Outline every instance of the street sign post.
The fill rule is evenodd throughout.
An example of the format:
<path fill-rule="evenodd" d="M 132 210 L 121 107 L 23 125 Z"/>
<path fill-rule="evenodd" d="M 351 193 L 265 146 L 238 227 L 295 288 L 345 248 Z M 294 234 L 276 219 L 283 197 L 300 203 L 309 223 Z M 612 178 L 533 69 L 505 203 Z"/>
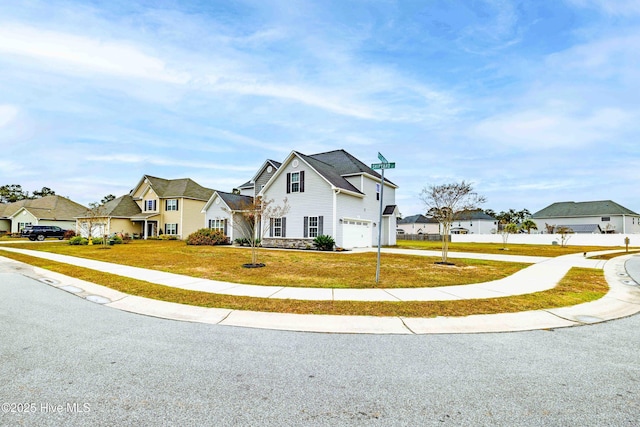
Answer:
<path fill-rule="evenodd" d="M 371 168 L 375 170 L 381 170 L 381 177 L 380 200 L 380 207 L 378 227 L 378 245 L 377 256 L 376 279 L 376 286 L 379 282 L 380 276 L 380 262 L 381 248 L 382 228 L 382 224 L 384 205 L 384 180 L 385 182 L 384 173 L 385 169 L 395 169 L 395 162 L 390 162 L 380 153 L 378 153 L 378 159 L 383 163 L 376 163 L 371 165 Z"/>

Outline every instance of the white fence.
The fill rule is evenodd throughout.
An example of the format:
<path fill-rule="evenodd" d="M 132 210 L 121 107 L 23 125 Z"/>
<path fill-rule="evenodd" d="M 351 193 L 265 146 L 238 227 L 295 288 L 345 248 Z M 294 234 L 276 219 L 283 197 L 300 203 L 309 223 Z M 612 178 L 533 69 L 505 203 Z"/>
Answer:
<path fill-rule="evenodd" d="M 566 246 L 592 246 L 621 247 L 625 247 L 625 238 L 629 238 L 629 247 L 640 247 L 640 234 L 567 234 Z M 554 241 L 558 244 L 562 242 L 560 234 L 522 234 L 510 234 L 508 238 L 508 244 L 525 244 L 552 245 Z M 450 236 L 452 242 L 495 243 L 503 243 L 502 234 L 454 234 Z"/>

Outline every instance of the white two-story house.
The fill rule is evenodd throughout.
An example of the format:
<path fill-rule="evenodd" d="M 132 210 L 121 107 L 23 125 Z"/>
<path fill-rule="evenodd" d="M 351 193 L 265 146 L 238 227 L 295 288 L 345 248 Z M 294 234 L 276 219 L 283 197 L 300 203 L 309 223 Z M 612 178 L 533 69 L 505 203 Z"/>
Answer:
<path fill-rule="evenodd" d="M 261 197 L 265 200 L 273 200 L 273 205 L 289 206 L 284 217 L 265 219 L 259 228 L 263 247 L 302 248 L 312 247 L 314 237 L 321 235 L 330 235 L 335 241 L 337 247 L 348 249 L 378 245 L 378 230 L 382 229 L 382 245 L 392 245 L 396 244 L 396 220 L 398 212 L 395 202 L 396 184 L 386 179 L 382 192 L 381 175 L 344 150 L 336 150 L 307 156 L 294 150 L 282 163 L 271 160 L 266 161 L 251 180 L 239 187 L 237 195 L 233 196 L 229 193 L 216 192 L 204 207 L 205 226 L 221 228 L 227 223 L 227 232 L 235 237 L 242 237 L 235 226 L 233 230 L 228 226 L 233 222 L 237 223 L 239 210 L 232 209 L 235 202 L 246 205 L 250 197 Z M 383 219 L 380 225 L 380 198 L 382 197 Z"/>

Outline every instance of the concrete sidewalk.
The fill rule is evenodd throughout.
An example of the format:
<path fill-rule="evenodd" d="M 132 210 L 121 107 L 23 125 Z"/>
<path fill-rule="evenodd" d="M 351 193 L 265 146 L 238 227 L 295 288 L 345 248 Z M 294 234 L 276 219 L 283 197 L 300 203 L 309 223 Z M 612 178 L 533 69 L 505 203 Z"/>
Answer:
<path fill-rule="evenodd" d="M 572 307 L 516 313 L 459 317 L 416 318 L 285 314 L 281 313 L 264 313 L 197 307 L 146 299 L 121 293 L 98 285 L 61 275 L 50 271 L 31 267 L 33 277 L 44 282 L 98 303 L 132 312 L 171 319 L 237 326 L 302 331 L 342 333 L 377 333 L 400 334 L 496 332 L 553 328 L 595 323 L 634 314 L 640 311 L 640 286 L 626 273 L 625 262 L 630 259 L 634 266 L 640 258 L 628 256 L 616 258 L 609 262 L 587 259 L 580 254 L 551 258 L 525 257 L 536 263 L 505 279 L 480 284 L 434 288 L 382 289 L 326 289 L 259 286 L 227 283 L 67 256 L 23 249 L 3 248 L 8 251 L 21 253 L 173 287 L 230 295 L 285 299 L 314 300 L 401 301 L 433 301 L 490 298 L 531 293 L 553 288 L 571 267 L 604 268 L 606 278 L 611 288 L 610 292 L 600 300 Z M 20 263 L 0 257 L 1 264 L 13 271 Z M 516 261 L 519 257 L 510 255 L 497 255 L 503 260 Z M 463 258 L 471 258 L 480 254 L 464 254 Z"/>

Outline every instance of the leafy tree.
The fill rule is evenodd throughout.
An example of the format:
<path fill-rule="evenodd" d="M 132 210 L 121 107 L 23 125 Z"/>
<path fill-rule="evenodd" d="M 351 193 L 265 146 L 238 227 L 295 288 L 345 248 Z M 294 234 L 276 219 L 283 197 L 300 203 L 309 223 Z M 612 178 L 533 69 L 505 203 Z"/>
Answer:
<path fill-rule="evenodd" d="M 41 198 L 47 196 L 52 196 L 56 194 L 55 191 L 54 191 L 47 187 L 41 187 L 43 188 L 39 191 L 33 191 L 32 196 L 32 198 Z"/>
<path fill-rule="evenodd" d="M 474 192 L 470 183 L 463 181 L 459 183 L 452 183 L 434 186 L 424 187 L 419 197 L 423 202 L 427 211 L 426 216 L 437 220 L 441 226 L 441 234 L 443 235 L 442 258 L 442 264 L 447 262 L 449 242 L 449 236 L 452 224 L 463 212 L 477 209 L 478 205 L 486 201 L 485 197 L 481 196 Z"/>
<path fill-rule="evenodd" d="M 5 203 L 11 203 L 29 198 L 28 192 L 23 191 L 21 185 L 11 184 L 13 185 L 4 185 L 0 187 L 0 202 Z"/>
<path fill-rule="evenodd" d="M 105 204 L 115 199 L 116 198 L 113 194 L 109 194 L 102 198 L 102 199 L 100 203 L 103 204 Z"/>
<path fill-rule="evenodd" d="M 524 230 L 529 234 L 531 233 L 531 230 L 538 230 L 537 224 L 532 220 L 529 217 L 522 222 L 521 227 Z"/>
<path fill-rule="evenodd" d="M 502 236 L 503 244 L 503 250 L 507 250 L 507 244 L 508 238 L 510 234 L 514 234 L 518 232 L 518 226 L 514 223 L 509 223 L 507 224 L 503 224 L 502 230 L 500 232 Z"/>

